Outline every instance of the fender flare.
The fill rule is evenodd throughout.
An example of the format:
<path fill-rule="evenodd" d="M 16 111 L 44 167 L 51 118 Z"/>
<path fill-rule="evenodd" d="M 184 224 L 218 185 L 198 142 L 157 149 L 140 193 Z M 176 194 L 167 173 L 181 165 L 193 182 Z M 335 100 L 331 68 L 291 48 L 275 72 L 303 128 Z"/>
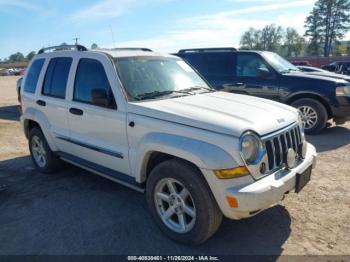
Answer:
<path fill-rule="evenodd" d="M 218 169 L 226 169 L 238 166 L 237 162 L 233 158 L 229 153 L 214 145 L 206 142 L 186 137 L 161 133 L 152 133 L 145 136 L 139 144 L 139 146 L 136 150 L 137 154 L 135 163 L 139 163 L 135 168 L 134 172 L 137 181 L 141 183 L 146 180 L 147 165 L 150 157 L 153 152 L 157 152 L 167 154 L 190 162 L 199 168 L 211 170 Z"/>
<path fill-rule="evenodd" d="M 30 120 L 36 122 L 40 127 L 48 143 L 51 150 L 54 151 L 58 151 L 57 147 L 54 142 L 53 138 L 51 134 L 51 133 L 47 131 L 51 129 L 51 125 L 46 116 L 41 112 L 33 108 L 27 108 L 23 114 L 22 113 L 21 120 L 22 126 L 26 137 L 29 138 L 28 127 L 29 122 Z"/>

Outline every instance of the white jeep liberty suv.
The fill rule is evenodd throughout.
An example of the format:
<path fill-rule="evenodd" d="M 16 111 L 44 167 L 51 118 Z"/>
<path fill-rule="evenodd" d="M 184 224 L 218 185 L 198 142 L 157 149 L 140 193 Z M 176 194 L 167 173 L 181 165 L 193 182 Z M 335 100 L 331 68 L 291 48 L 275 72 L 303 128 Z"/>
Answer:
<path fill-rule="evenodd" d="M 28 139 L 32 160 L 39 171 L 45 173 L 54 172 L 58 167 L 61 159 L 141 192 L 145 192 L 150 213 L 162 231 L 171 238 L 187 244 L 201 244 L 215 233 L 220 225 L 223 215 L 231 219 L 240 219 L 250 217 L 279 202 L 291 191 L 299 192 L 309 180 L 316 161 L 316 152 L 314 147 L 305 141 L 303 125 L 296 109 L 273 101 L 247 96 L 214 91 L 191 67 L 178 57 L 156 53 L 144 48 L 130 48 L 88 51 L 83 45 L 43 48 L 32 60 L 24 77 L 20 95 L 22 112 L 21 121 L 25 134 Z"/>

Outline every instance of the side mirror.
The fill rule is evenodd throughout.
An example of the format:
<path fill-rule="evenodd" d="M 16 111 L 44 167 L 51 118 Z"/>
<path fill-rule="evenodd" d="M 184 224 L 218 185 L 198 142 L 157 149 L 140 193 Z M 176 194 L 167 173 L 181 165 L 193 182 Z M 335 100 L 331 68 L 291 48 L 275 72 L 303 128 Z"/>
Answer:
<path fill-rule="evenodd" d="M 112 107 L 112 103 L 111 99 L 108 95 L 106 90 L 105 89 L 97 88 L 96 89 L 92 89 L 91 94 L 92 104 L 95 105 L 105 107 Z"/>
<path fill-rule="evenodd" d="M 267 78 L 271 76 L 271 72 L 266 68 L 258 68 L 257 71 L 257 76 L 263 78 Z"/>

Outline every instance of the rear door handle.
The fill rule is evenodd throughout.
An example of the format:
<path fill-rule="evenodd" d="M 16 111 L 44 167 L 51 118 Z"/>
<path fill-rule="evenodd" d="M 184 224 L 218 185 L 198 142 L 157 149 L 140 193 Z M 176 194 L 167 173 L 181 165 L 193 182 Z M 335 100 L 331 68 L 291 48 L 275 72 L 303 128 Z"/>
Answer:
<path fill-rule="evenodd" d="M 46 106 L 46 102 L 42 100 L 37 100 L 36 103 L 41 106 Z"/>
<path fill-rule="evenodd" d="M 246 85 L 244 83 L 240 82 L 237 83 L 233 85 L 239 87 L 243 87 Z"/>
<path fill-rule="evenodd" d="M 83 115 L 83 110 L 75 108 L 70 108 L 69 111 L 71 114 L 78 115 Z"/>

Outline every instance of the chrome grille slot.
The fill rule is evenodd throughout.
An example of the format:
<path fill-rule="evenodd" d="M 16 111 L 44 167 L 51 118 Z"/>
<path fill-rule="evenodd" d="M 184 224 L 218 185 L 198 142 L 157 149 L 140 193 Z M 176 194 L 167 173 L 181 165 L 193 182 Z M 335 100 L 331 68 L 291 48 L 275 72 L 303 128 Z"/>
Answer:
<path fill-rule="evenodd" d="M 278 138 L 275 138 L 274 137 L 273 142 L 275 149 L 275 163 L 277 166 L 281 165 L 281 158 L 280 147 L 278 142 Z"/>
<path fill-rule="evenodd" d="M 288 149 L 292 148 L 296 152 L 299 157 L 301 156 L 302 146 L 302 141 L 300 127 L 295 125 L 287 130 L 275 135 L 263 139 L 265 145 L 268 163 L 267 166 L 268 170 L 267 171 L 269 174 L 277 169 L 281 168 L 285 165 L 287 161 L 287 157 Z"/>
<path fill-rule="evenodd" d="M 282 145 L 282 149 L 283 153 L 282 152 L 283 163 L 286 163 L 287 159 L 288 146 L 287 145 L 286 137 L 287 136 L 284 135 L 280 136 L 281 143 Z"/>
<path fill-rule="evenodd" d="M 269 170 L 272 170 L 274 166 L 274 159 L 273 154 L 272 145 L 271 141 L 266 141 L 266 143 L 265 143 L 268 159 L 268 166 Z"/>

